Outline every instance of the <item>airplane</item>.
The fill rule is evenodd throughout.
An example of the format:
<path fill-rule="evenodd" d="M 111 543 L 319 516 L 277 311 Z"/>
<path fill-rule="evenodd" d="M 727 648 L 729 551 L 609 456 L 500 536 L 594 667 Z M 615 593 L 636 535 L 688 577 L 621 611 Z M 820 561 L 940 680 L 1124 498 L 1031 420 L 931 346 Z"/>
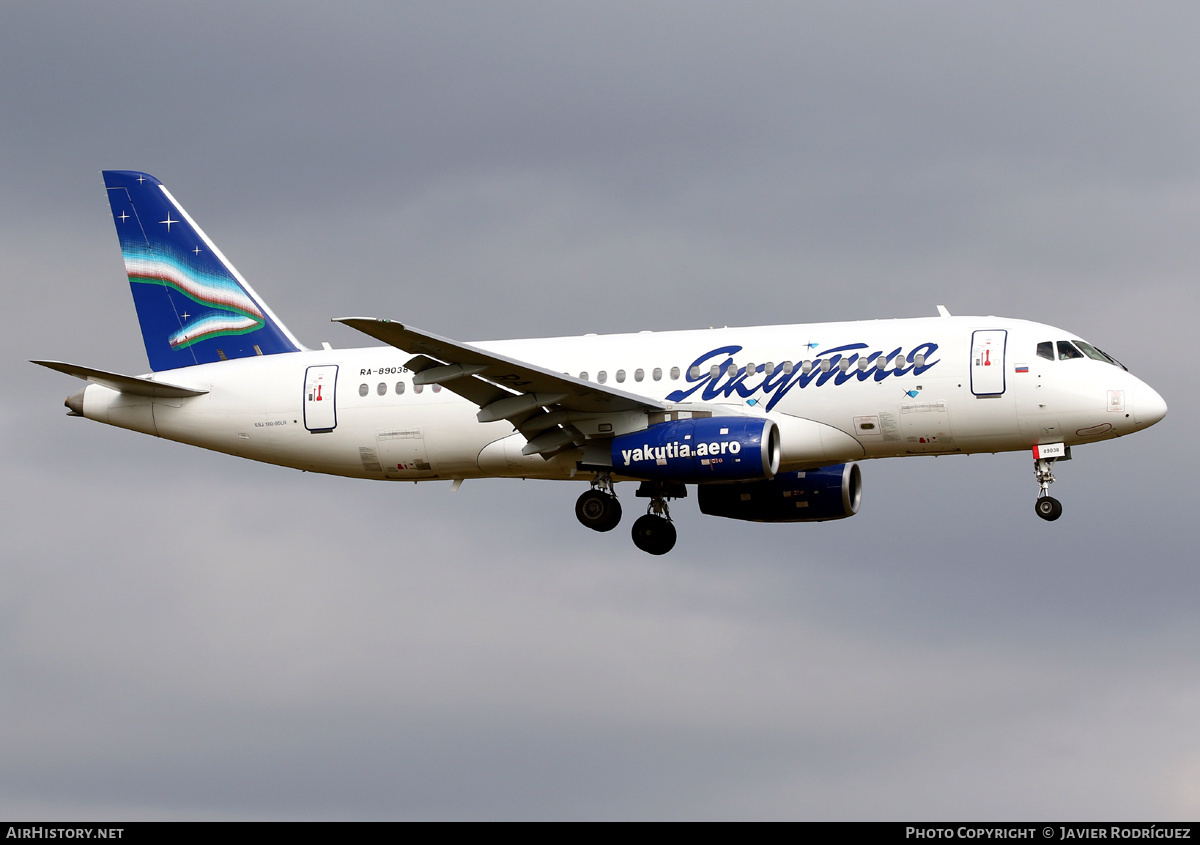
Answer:
<path fill-rule="evenodd" d="M 415 482 L 498 477 L 579 481 L 588 485 L 576 502 L 577 520 L 597 533 L 613 530 L 623 516 L 615 485 L 633 480 L 647 507 L 631 528 L 636 548 L 657 556 L 673 549 L 677 536 L 668 505 L 694 488 L 702 514 L 756 522 L 817 522 L 854 516 L 860 504 L 862 459 L 1011 451 L 1031 451 L 1039 490 L 1034 509 L 1043 520 L 1058 520 L 1063 505 L 1048 493 L 1056 462 L 1071 459 L 1071 448 L 1142 431 L 1165 417 L 1167 406 L 1159 394 L 1111 356 L 1070 332 L 1037 322 L 988 316 L 952 316 L 940 305 L 937 317 L 545 338 L 463 343 L 380 317 L 335 318 L 386 346 L 308 349 L 299 342 L 158 179 L 138 171 L 104 171 L 103 176 L 152 373 L 132 376 L 51 360 L 32 362 L 88 382 L 65 401 L 69 414 L 257 461 L 308 471 L 358 478 Z"/>

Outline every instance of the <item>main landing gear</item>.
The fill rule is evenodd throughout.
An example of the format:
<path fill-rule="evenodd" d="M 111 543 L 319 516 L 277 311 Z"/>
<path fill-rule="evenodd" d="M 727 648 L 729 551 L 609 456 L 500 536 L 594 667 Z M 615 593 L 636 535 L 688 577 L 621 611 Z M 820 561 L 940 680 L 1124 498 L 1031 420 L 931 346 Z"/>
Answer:
<path fill-rule="evenodd" d="M 616 527 L 622 517 L 622 510 L 613 490 L 613 485 L 610 477 L 602 476 L 593 481 L 593 487 L 581 495 L 577 501 L 575 509 L 577 518 L 585 526 L 599 532 L 609 531 Z"/>
<path fill-rule="evenodd" d="M 642 481 L 635 495 L 640 498 L 650 498 L 647 513 L 635 521 L 632 531 L 632 539 L 637 548 L 650 554 L 661 555 L 671 551 L 677 541 L 677 532 L 670 517 L 667 500 L 671 498 L 682 498 L 687 496 L 686 487 L 682 484 L 658 481 Z"/>
<path fill-rule="evenodd" d="M 1049 521 L 1057 520 L 1062 514 L 1063 508 L 1061 502 L 1048 494 L 1049 485 L 1055 481 L 1052 468 L 1057 458 L 1035 459 L 1035 476 L 1040 485 L 1040 491 L 1035 504 L 1035 511 L 1040 518 Z"/>
<path fill-rule="evenodd" d="M 651 500 L 646 513 L 635 521 L 632 531 L 633 543 L 641 550 L 650 554 L 661 555 L 670 551 L 676 543 L 677 533 L 670 516 L 667 499 L 686 497 L 686 488 L 681 484 L 645 481 L 638 487 L 637 496 Z M 581 495 L 576 504 L 576 516 L 582 524 L 596 531 L 608 531 L 616 527 L 622 516 L 622 510 L 613 490 L 613 484 L 610 476 L 599 476 L 592 483 L 592 488 Z"/>
<path fill-rule="evenodd" d="M 635 521 L 632 531 L 633 543 L 641 550 L 650 554 L 659 555 L 665 554 L 673 548 L 677 539 L 677 532 L 669 516 L 664 501 L 662 515 L 649 512 Z"/>

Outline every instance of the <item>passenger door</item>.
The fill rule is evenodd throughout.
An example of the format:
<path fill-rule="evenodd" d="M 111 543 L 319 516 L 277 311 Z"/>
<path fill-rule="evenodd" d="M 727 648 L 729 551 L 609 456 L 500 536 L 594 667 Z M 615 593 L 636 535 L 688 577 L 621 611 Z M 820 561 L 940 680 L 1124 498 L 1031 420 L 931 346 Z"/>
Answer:
<path fill-rule="evenodd" d="M 336 385 L 338 368 L 335 364 L 307 367 L 304 388 L 304 419 L 306 429 L 313 433 L 322 433 L 334 430 L 337 424 L 336 411 Z"/>
<path fill-rule="evenodd" d="M 971 391 L 977 397 L 1003 395 L 1006 389 L 1005 359 L 1007 330 L 977 330 L 972 333 L 971 358 Z"/>

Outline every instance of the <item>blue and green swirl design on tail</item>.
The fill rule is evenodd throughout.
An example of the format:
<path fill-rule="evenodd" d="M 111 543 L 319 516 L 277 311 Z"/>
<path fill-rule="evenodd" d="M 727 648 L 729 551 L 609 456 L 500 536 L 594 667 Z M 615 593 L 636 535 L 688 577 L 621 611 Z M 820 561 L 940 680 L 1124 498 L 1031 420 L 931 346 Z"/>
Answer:
<path fill-rule="evenodd" d="M 206 306 L 212 310 L 189 317 L 183 326 L 167 339 L 172 348 L 185 348 L 195 343 L 221 336 L 244 334 L 257 330 L 266 323 L 261 310 L 233 279 L 204 272 L 190 267 L 173 255 L 122 250 L 130 283 L 161 285 L 177 291 L 202 308 Z"/>

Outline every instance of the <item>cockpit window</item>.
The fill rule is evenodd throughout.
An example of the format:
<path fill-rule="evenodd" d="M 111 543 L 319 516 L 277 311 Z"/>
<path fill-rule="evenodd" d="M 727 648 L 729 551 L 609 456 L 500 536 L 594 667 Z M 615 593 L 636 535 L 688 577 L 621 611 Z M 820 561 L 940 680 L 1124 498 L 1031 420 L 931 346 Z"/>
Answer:
<path fill-rule="evenodd" d="M 1057 343 L 1058 354 L 1059 360 L 1065 360 L 1081 358 L 1085 356 L 1068 341 L 1059 340 Z"/>
<path fill-rule="evenodd" d="M 1087 343 L 1080 340 L 1075 340 L 1074 344 L 1080 348 L 1089 358 L 1118 366 L 1124 369 L 1128 369 L 1110 356 L 1097 348 Z"/>
<path fill-rule="evenodd" d="M 1085 342 L 1076 339 L 1072 342 L 1090 358 L 1108 363 L 1111 363 L 1107 357 L 1103 355 L 1093 347 Z"/>
<path fill-rule="evenodd" d="M 1081 340 L 1076 339 L 1072 341 L 1060 340 L 1056 343 L 1051 341 L 1038 342 L 1037 347 L 1037 356 L 1049 360 L 1055 360 L 1055 349 L 1057 348 L 1057 360 L 1083 359 L 1085 357 L 1111 364 L 1127 371 L 1127 367 L 1113 357 L 1093 346 Z"/>
<path fill-rule="evenodd" d="M 1119 367 L 1123 370 L 1128 371 L 1128 368 L 1124 364 L 1114 357 L 1097 348 L 1093 347 L 1098 352 L 1103 355 L 1115 365 Z"/>

